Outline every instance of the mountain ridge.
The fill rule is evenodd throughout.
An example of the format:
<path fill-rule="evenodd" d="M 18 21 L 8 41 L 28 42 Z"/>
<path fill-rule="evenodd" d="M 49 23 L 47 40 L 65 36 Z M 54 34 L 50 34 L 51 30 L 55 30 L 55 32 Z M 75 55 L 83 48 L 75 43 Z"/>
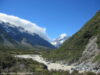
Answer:
<path fill-rule="evenodd" d="M 44 39 L 37 34 L 36 33 L 30 34 L 29 32 L 25 31 L 24 32 L 24 28 L 20 27 L 13 26 L 13 27 L 9 24 L 11 23 L 6 23 L 1 21 L 0 23 L 0 27 L 2 30 L 3 31 L 8 35 L 9 35 L 10 39 L 14 40 L 11 42 L 7 40 L 6 38 L 5 42 L 6 40 L 6 46 L 8 41 L 9 42 L 8 45 L 10 44 L 11 47 L 11 44 L 12 44 L 12 47 L 18 48 L 17 47 L 13 46 L 17 44 L 12 43 L 13 42 L 17 43 L 18 46 L 19 43 L 20 48 L 22 45 L 23 48 L 30 49 L 34 48 L 34 46 L 41 46 L 49 48 L 55 48 L 55 47 L 51 45 L 48 41 Z M 7 37 L 3 37 L 4 39 L 3 40 Z M 0 34 L 1 36 L 3 33 Z"/>

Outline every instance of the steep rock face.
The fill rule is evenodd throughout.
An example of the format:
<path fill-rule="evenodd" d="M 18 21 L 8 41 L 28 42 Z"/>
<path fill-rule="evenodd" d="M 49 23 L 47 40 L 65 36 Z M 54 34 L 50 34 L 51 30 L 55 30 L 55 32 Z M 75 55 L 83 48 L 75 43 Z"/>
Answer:
<path fill-rule="evenodd" d="M 98 49 L 98 46 L 96 42 L 97 41 L 97 37 L 94 36 L 90 39 L 89 40 L 88 44 L 87 44 L 85 49 L 82 54 L 82 56 L 79 60 L 79 61 L 74 64 L 74 65 L 78 66 L 75 68 L 78 70 L 84 70 L 89 71 L 98 72 L 96 73 L 100 72 L 100 62 L 98 61 L 94 61 L 96 57 L 96 56 L 100 54 L 100 49 Z"/>
<path fill-rule="evenodd" d="M 83 51 L 82 56 L 79 61 L 81 62 L 79 63 L 82 63 L 93 62 L 93 61 L 95 57 L 96 56 L 100 53 L 100 49 L 98 49 L 98 46 L 96 42 L 97 41 L 97 37 L 92 37 L 89 41 L 89 42 L 86 46 L 85 50 Z"/>

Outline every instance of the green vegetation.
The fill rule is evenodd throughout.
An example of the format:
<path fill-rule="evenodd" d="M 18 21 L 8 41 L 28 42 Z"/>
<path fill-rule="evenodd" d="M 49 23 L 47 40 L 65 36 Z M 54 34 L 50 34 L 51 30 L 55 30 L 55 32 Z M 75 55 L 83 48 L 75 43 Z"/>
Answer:
<path fill-rule="evenodd" d="M 57 61 L 62 60 L 72 63 L 70 62 L 75 62 L 81 57 L 82 53 L 86 46 L 90 38 L 92 38 L 94 36 L 98 37 L 97 38 L 97 43 L 100 50 L 100 12 L 97 12 L 95 16 L 88 22 L 86 23 L 84 27 L 83 26 L 81 30 L 80 30 L 68 40 L 66 41 L 65 42 L 59 49 L 49 52 L 45 52 L 43 55 L 43 57 L 47 57 L 45 58 L 56 61 L 59 60 Z M 100 58 L 100 56 L 97 57 Z"/>
<path fill-rule="evenodd" d="M 12 56 L 7 54 L 8 53 L 4 54 L 6 53 L 0 53 L 0 72 L 3 72 L 5 68 L 6 69 L 7 69 L 11 67 L 12 66 L 14 66 L 15 62 L 15 60 Z"/>
<path fill-rule="evenodd" d="M 13 49 L 1 46 L 0 47 L 0 73 L 5 72 L 7 73 L 12 72 L 31 72 L 35 74 L 33 75 L 100 75 L 100 74 L 96 74 L 92 72 L 80 73 L 77 72 L 79 71 L 75 71 L 70 74 L 68 71 L 60 71 L 62 70 L 56 71 L 49 71 L 47 70 L 47 66 L 45 66 L 45 65 L 32 60 L 33 59 L 25 59 L 19 58 L 15 58 L 14 55 L 19 54 L 39 54 L 43 56 L 43 57 L 49 59 L 47 60 L 58 61 L 62 60 L 66 62 L 66 61 L 70 63 L 70 64 L 76 62 L 81 57 L 82 53 L 86 46 L 90 38 L 94 36 L 97 36 L 97 42 L 99 50 L 100 48 L 100 12 L 97 12 L 95 16 L 87 23 L 85 25 L 81 30 L 74 35 L 62 45 L 59 49 L 51 51 L 47 49 L 48 50 L 43 50 L 44 49 L 41 47 L 38 49 L 43 49 L 41 50 L 28 50 L 24 49 L 26 50 Z M 99 61 L 100 63 L 100 53 L 95 57 L 94 61 Z M 0 37 L 0 46 L 2 43 L 2 37 Z"/>
<path fill-rule="evenodd" d="M 0 47 L 0 53 L 3 52 L 10 54 L 42 54 L 42 52 L 48 51 L 48 49 L 44 50 L 40 49 L 42 50 L 34 50 L 36 49 L 32 50 L 28 50 L 24 49 L 26 50 L 22 49 L 15 49 L 4 47 Z"/>
<path fill-rule="evenodd" d="M 12 72 L 39 72 L 47 70 L 47 67 L 46 66 L 42 64 L 32 60 L 33 59 L 28 59 L 16 58 L 12 55 L 7 53 L 2 53 L 4 52 L 0 53 L 0 73 L 5 72 L 7 73 Z"/>
<path fill-rule="evenodd" d="M 100 64 L 100 53 L 95 57 L 94 62 L 98 61 Z"/>
<path fill-rule="evenodd" d="M 20 54 L 29 53 L 33 54 L 36 53 L 35 51 L 27 50 L 25 52 L 22 50 L 23 51 L 19 50 L 2 50 L 4 49 L 0 50 L 0 73 L 4 72 L 10 75 L 9 73 L 12 72 L 16 73 L 20 72 L 23 73 L 27 72 L 32 73 L 35 75 L 95 75 L 97 74 L 90 72 L 92 73 L 88 72 L 90 73 L 78 73 L 78 71 L 75 71 L 70 74 L 68 71 L 63 71 L 61 70 L 57 71 L 53 71 L 55 70 L 49 71 L 47 70 L 47 66 L 45 66 L 45 65 L 32 60 L 33 59 L 28 59 L 16 58 L 12 55 L 16 54 Z M 46 52 L 51 52 L 49 51 L 44 51 L 40 52 L 36 52 L 42 54 Z M 19 74 L 14 74 L 17 75 L 21 75 Z M 26 75 L 28 75 L 27 73 Z"/>

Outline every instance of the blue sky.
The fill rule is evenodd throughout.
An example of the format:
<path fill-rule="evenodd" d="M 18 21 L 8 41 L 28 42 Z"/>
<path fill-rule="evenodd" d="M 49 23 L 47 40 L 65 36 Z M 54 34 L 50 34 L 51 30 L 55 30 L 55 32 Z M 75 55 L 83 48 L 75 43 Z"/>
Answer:
<path fill-rule="evenodd" d="M 58 37 L 60 34 L 65 33 L 69 36 L 73 35 L 76 32 L 95 14 L 97 10 L 100 10 L 100 0 L 0 0 L 0 12 L 13 15 L 26 19 L 32 22 L 37 24 L 42 27 L 45 27 L 47 30 L 47 34 L 48 32 L 49 37 L 54 38 Z"/>

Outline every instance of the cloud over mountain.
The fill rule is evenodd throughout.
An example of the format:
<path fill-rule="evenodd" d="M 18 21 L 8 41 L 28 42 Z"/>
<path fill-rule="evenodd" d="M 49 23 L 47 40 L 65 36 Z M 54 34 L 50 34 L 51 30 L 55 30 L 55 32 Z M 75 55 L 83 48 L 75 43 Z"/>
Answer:
<path fill-rule="evenodd" d="M 10 25 L 13 26 L 20 27 L 24 28 L 24 30 L 31 34 L 34 33 L 38 34 L 38 35 L 46 40 L 49 40 L 48 36 L 46 32 L 46 28 L 43 28 L 34 23 L 31 22 L 27 20 L 23 19 L 20 18 L 15 16 L 2 13 L 0 13 L 0 21 L 11 23 Z"/>

